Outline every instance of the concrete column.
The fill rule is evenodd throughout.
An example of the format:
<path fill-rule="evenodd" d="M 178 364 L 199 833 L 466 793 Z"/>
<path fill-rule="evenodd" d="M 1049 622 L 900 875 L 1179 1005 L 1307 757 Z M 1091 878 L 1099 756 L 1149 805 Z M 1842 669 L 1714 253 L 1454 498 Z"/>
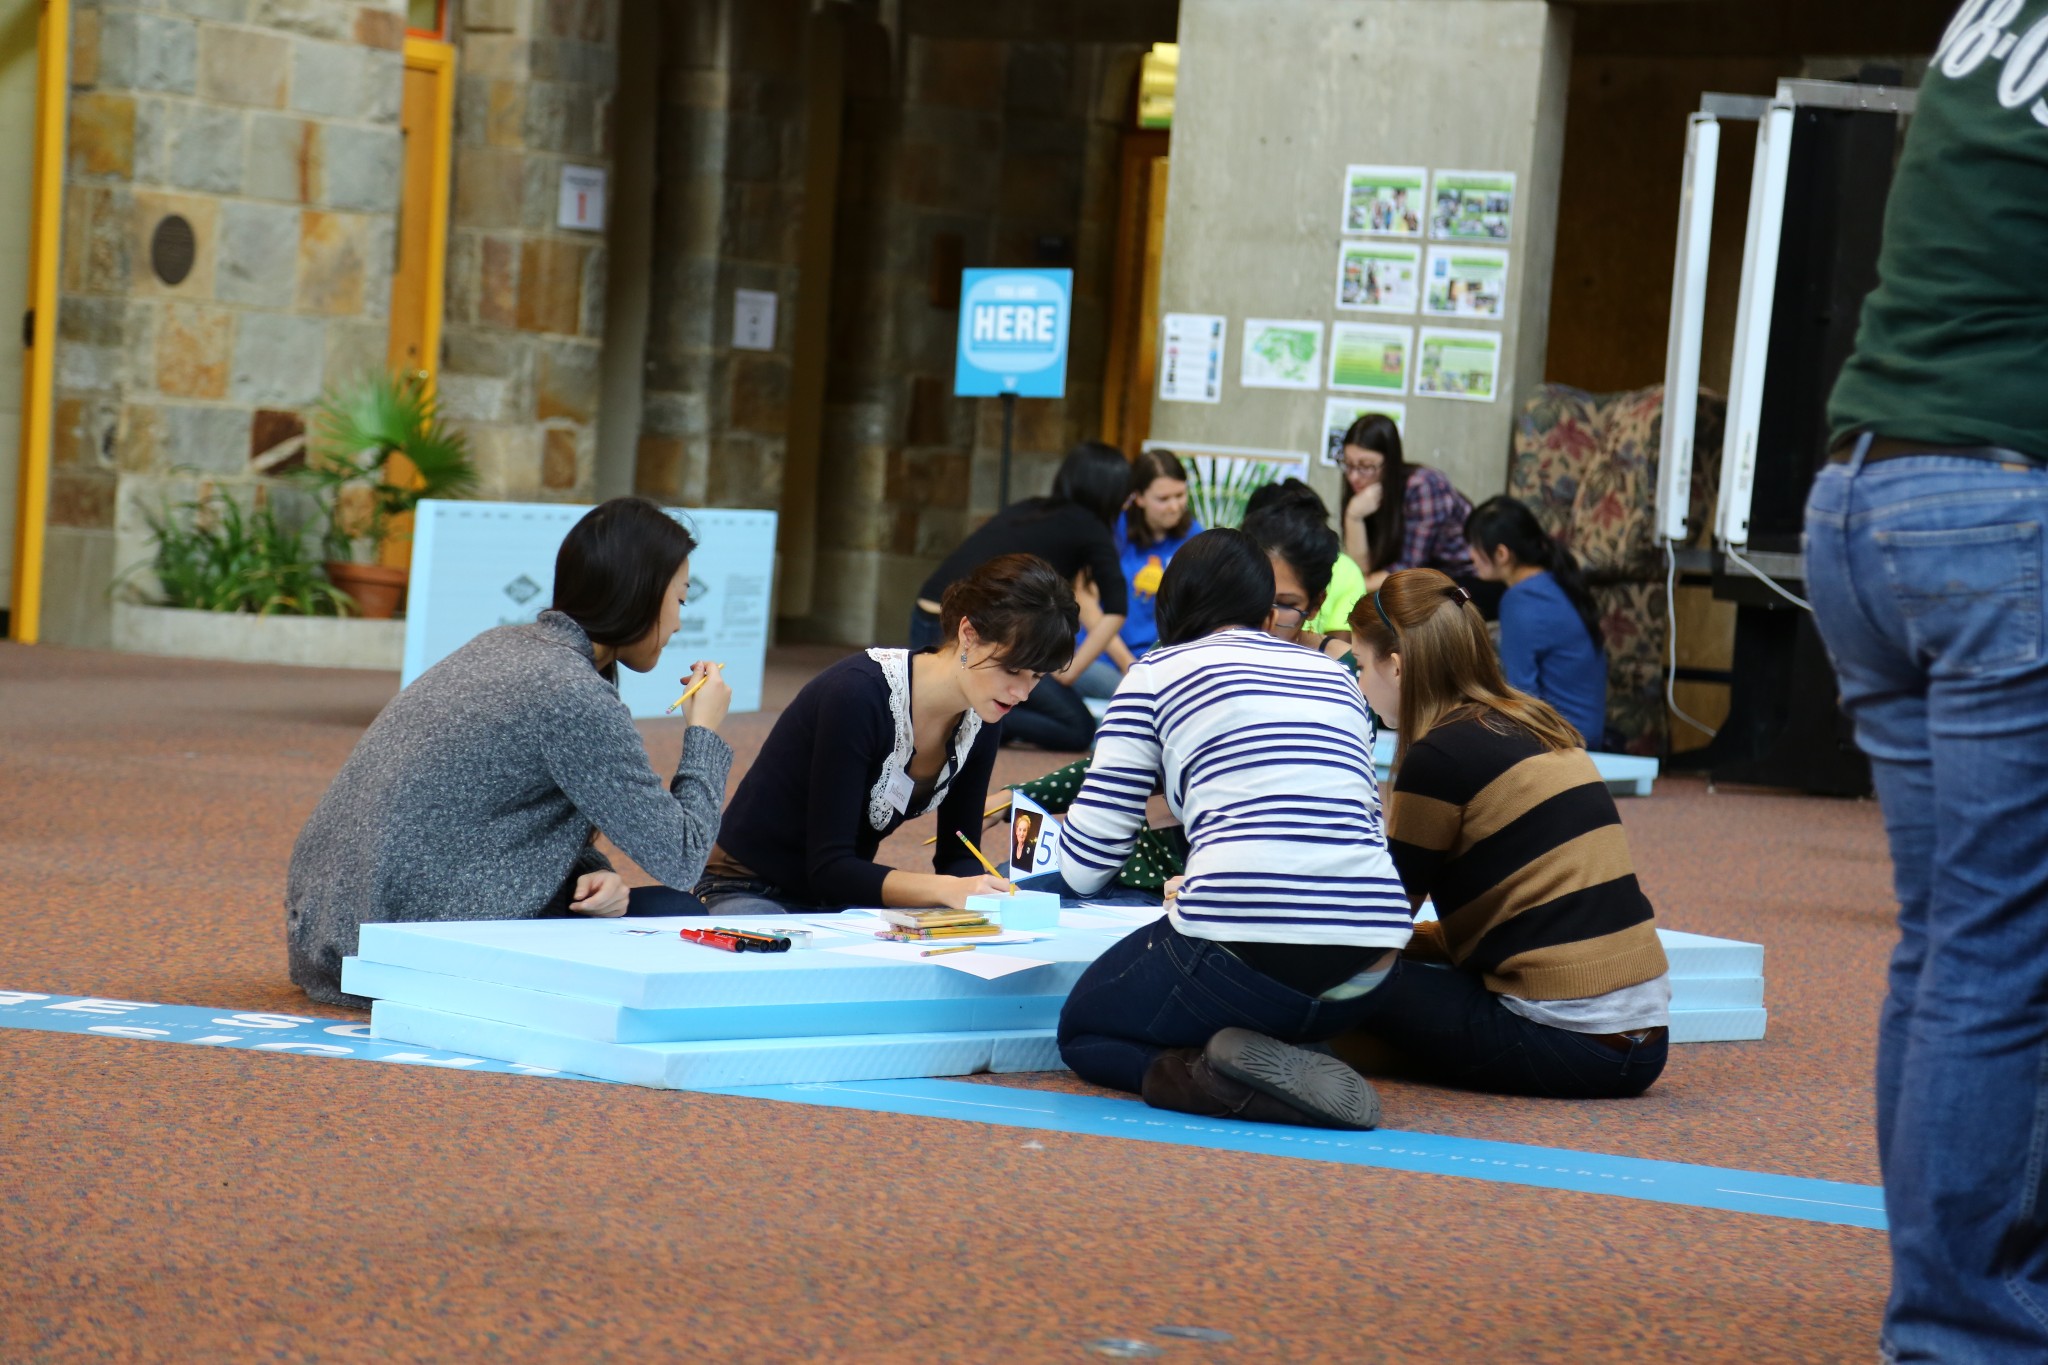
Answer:
<path fill-rule="evenodd" d="M 1410 459 L 1439 467 L 1475 501 L 1504 488 L 1513 420 L 1523 394 L 1542 380 L 1570 48 L 1570 12 L 1536 0 L 1181 0 L 1178 68 L 1160 310 L 1227 315 L 1229 322 L 1221 404 L 1158 403 L 1153 410 L 1153 439 L 1315 452 L 1321 448 L 1324 399 L 1337 393 L 1241 388 L 1239 354 L 1245 318 L 1321 318 L 1327 324 L 1335 320 L 1471 327 L 1475 325 L 1335 309 L 1343 174 L 1350 162 L 1515 172 L 1517 184 L 1499 395 L 1491 404 L 1407 395 L 1406 449 Z M 1340 475 L 1317 462 L 1311 480 L 1333 502 Z"/>

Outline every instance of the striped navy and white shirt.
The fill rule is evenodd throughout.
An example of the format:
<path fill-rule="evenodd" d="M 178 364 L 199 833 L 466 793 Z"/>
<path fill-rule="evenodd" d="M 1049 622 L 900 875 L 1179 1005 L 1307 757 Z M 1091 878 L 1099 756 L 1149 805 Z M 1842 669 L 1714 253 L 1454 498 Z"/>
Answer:
<path fill-rule="evenodd" d="M 1064 879 L 1084 896 L 1105 886 L 1132 850 L 1151 794 L 1160 789 L 1191 841 L 1185 880 L 1168 918 L 1189 937 L 1223 941 L 1401 947 L 1411 935 L 1411 906 L 1387 850 L 1372 752 L 1372 721 L 1353 676 L 1328 656 L 1248 629 L 1234 629 L 1151 651 L 1130 668 L 1099 728 L 1089 773 L 1066 818 Z"/>

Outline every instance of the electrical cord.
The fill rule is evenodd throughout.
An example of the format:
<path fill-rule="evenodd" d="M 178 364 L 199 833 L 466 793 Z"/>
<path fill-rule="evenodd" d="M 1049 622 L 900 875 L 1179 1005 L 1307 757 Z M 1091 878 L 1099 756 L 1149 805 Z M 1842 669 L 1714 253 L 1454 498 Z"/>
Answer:
<path fill-rule="evenodd" d="M 1666 541 L 1667 579 L 1667 641 L 1669 652 L 1666 692 L 1667 705 L 1672 714 L 1691 727 L 1712 738 L 1717 734 L 1717 730 L 1702 723 L 1681 708 L 1675 698 L 1677 660 L 1675 596 L 1676 544 Z"/>
<path fill-rule="evenodd" d="M 1810 612 L 1812 608 L 1810 603 L 1792 592 L 1745 558 L 1732 544 L 1724 544 L 1722 548 L 1725 557 L 1765 584 L 1780 596 L 1795 606 Z"/>

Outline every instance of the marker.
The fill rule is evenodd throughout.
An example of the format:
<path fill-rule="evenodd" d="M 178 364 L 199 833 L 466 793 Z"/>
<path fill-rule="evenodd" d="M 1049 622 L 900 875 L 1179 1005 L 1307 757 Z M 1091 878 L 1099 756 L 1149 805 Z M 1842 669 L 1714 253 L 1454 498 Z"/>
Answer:
<path fill-rule="evenodd" d="M 920 957 L 928 957 L 953 953 L 973 951 L 977 945 L 968 944 L 925 950 L 920 953 Z"/>
<path fill-rule="evenodd" d="M 789 938 L 776 935 L 723 927 L 716 927 L 710 932 L 727 936 L 735 940 L 739 951 L 768 952 L 788 952 L 792 945 Z"/>
<path fill-rule="evenodd" d="M 739 941 L 728 934 L 714 929 L 706 930 L 683 928 L 678 931 L 682 939 L 731 952 L 742 951 Z"/>
<path fill-rule="evenodd" d="M 690 700 L 691 697 L 714 675 L 708 672 L 694 680 L 677 700 L 668 707 L 664 714 L 672 714 Z M 710 666 L 715 669 L 721 669 L 725 666 L 721 663 L 715 663 Z"/>
<path fill-rule="evenodd" d="M 990 876 L 1006 887 L 1011 886 L 988 859 L 976 843 L 969 839 L 965 833 L 955 831 L 961 841 L 986 870 Z"/>

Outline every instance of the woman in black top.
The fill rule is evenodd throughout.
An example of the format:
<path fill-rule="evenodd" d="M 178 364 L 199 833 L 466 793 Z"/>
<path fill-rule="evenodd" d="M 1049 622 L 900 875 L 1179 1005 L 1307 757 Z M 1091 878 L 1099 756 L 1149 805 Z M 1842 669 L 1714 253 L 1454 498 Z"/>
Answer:
<path fill-rule="evenodd" d="M 944 592 L 939 646 L 918 652 L 877 647 L 843 660 L 813 679 L 782 714 L 726 810 L 697 895 L 710 909 L 729 914 L 871 907 L 962 907 L 970 896 L 1009 888 L 986 874 L 958 836 L 977 842 L 1000 730 L 1042 678 L 1070 662 L 1079 613 L 1065 577 L 1031 555 L 1007 555 L 989 561 Z M 939 815 L 933 874 L 892 869 L 874 860 L 881 842 L 902 823 L 936 808 Z"/>
<path fill-rule="evenodd" d="M 1094 662 L 1122 625 L 1127 609 L 1126 586 L 1111 529 L 1129 497 L 1129 463 L 1116 448 L 1098 441 L 1083 441 L 1070 450 L 1056 476 L 1049 496 L 1024 500 L 1001 510 L 962 541 L 923 584 L 911 616 L 911 649 L 926 649 L 939 642 L 940 601 L 950 586 L 996 556 L 1022 553 L 1042 558 L 1068 583 L 1085 570 L 1098 590 L 1103 616 L 1065 668 L 1046 674 L 1028 701 L 1005 723 L 1005 737 L 1050 750 L 1083 751 L 1092 743 L 1095 718 L 1071 685 Z"/>

